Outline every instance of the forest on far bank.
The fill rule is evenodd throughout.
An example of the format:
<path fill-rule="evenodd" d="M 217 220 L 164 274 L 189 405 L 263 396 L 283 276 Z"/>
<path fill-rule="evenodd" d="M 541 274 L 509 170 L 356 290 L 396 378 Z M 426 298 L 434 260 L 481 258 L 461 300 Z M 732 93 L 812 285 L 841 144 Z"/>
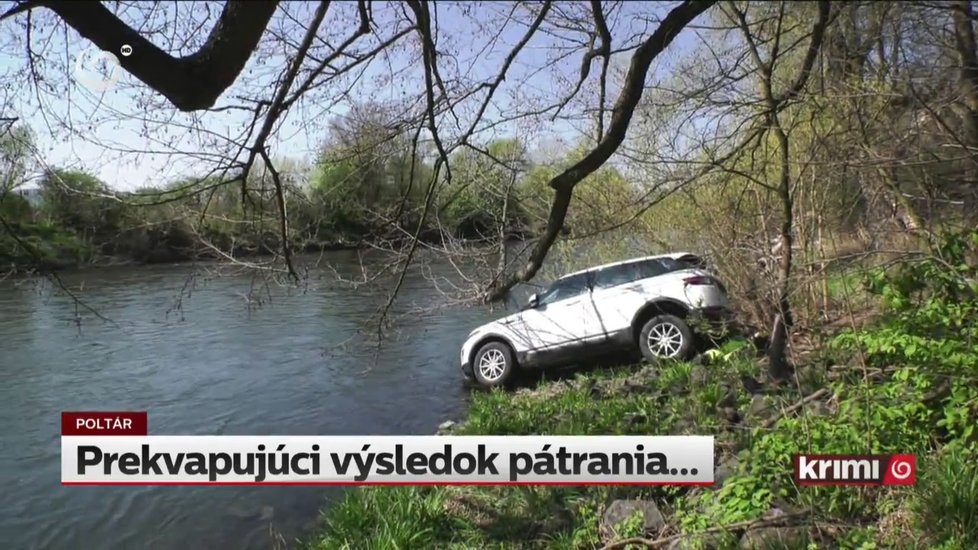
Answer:
<path fill-rule="evenodd" d="M 540 231 L 549 207 L 546 184 L 556 171 L 573 161 L 574 151 L 560 151 L 562 158 L 546 159 L 530 151 L 518 138 L 498 139 L 484 144 L 483 154 L 470 149 L 457 152 L 452 159 L 454 181 L 432 198 L 433 213 L 419 224 L 426 197 L 423 184 L 432 172 L 432 159 L 413 151 L 405 135 L 390 135 L 388 127 L 394 116 L 381 105 L 360 106 L 353 115 L 338 120 L 315 160 L 283 158 L 274 166 L 284 183 L 291 249 L 302 251 L 375 246 L 405 241 L 417 234 L 421 240 L 439 244 L 456 240 L 475 243 L 524 238 Z M 25 269 L 61 267 L 127 261 L 151 263 L 274 254 L 281 249 L 280 221 L 275 217 L 276 198 L 269 171 L 263 168 L 248 177 L 245 185 L 228 185 L 219 175 L 187 176 L 159 188 L 143 187 L 124 193 L 87 170 L 52 167 L 31 159 L 31 129 L 18 126 L 1 139 L 6 185 L 0 196 L 0 213 L 8 230 L 0 239 L 0 265 Z M 584 186 L 583 199 L 603 210 L 615 207 L 610 198 L 622 205 L 634 202 L 639 191 L 610 165 L 593 174 Z M 582 220 L 595 215 L 582 212 Z"/>

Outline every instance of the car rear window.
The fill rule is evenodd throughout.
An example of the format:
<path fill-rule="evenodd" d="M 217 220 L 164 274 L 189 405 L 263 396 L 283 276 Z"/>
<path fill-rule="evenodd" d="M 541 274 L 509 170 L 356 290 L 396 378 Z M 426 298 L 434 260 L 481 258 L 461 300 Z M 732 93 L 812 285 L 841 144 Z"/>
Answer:
<path fill-rule="evenodd" d="M 654 277 L 668 273 L 690 268 L 688 264 L 670 258 L 664 257 L 655 259 L 642 261 L 637 264 L 640 272 L 640 278 L 647 278 Z"/>
<path fill-rule="evenodd" d="M 647 278 L 659 276 L 670 271 L 669 266 L 665 265 L 658 259 L 651 260 L 647 260 L 637 263 L 641 278 Z"/>
<path fill-rule="evenodd" d="M 679 257 L 676 261 L 683 263 L 690 267 L 702 269 L 707 268 L 705 260 L 700 257 L 695 255 L 690 254 Z"/>
<path fill-rule="evenodd" d="M 595 273 L 594 278 L 594 285 L 598 288 L 608 288 L 638 280 L 650 278 L 677 271 L 693 268 L 703 268 L 704 264 L 702 259 L 694 255 L 685 255 L 678 258 L 662 257 L 626 263 L 605 268 Z"/>

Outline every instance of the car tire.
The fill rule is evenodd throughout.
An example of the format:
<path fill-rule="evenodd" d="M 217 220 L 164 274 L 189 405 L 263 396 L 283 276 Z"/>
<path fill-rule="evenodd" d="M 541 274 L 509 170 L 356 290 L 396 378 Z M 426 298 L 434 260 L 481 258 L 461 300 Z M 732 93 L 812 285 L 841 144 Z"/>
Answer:
<path fill-rule="evenodd" d="M 486 388 L 503 387 L 511 381 L 516 371 L 514 354 L 509 346 L 500 342 L 489 342 L 481 347 L 475 355 L 472 367 L 474 378 L 478 384 Z"/>
<path fill-rule="evenodd" d="M 685 321 L 673 315 L 664 314 L 653 317 L 644 323 L 638 338 L 638 346 L 644 358 L 650 361 L 665 359 L 674 359 L 685 360 L 690 358 L 695 347 L 695 340 L 693 332 Z"/>

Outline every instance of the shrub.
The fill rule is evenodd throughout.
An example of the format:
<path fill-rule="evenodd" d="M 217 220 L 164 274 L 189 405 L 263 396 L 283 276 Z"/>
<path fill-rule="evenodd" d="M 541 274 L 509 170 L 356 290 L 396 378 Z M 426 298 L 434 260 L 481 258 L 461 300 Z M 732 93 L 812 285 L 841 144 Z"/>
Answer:
<path fill-rule="evenodd" d="M 950 445 L 921 469 L 921 475 L 915 490 L 911 508 L 915 513 L 917 527 L 927 535 L 927 539 L 933 544 L 948 548 L 978 548 L 978 451 L 963 445 Z"/>

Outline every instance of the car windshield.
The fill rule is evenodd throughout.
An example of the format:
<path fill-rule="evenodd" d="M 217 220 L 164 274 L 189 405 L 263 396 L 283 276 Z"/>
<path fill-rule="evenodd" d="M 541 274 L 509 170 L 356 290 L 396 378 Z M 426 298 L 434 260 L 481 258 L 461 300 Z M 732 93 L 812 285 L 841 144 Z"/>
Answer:
<path fill-rule="evenodd" d="M 548 289 L 538 296 L 538 305 L 544 305 L 576 296 L 586 291 L 588 287 L 589 272 L 564 278 L 554 282 Z"/>

